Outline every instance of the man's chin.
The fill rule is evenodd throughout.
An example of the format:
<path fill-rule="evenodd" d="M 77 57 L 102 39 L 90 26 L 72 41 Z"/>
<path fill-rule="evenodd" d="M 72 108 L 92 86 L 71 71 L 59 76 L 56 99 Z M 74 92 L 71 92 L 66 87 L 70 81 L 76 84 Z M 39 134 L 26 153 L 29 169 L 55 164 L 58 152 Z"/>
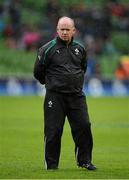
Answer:
<path fill-rule="evenodd" d="M 63 38 L 63 41 L 68 41 L 68 39 Z"/>
<path fill-rule="evenodd" d="M 67 38 L 62 38 L 62 40 L 67 42 L 68 41 L 70 40 Z"/>

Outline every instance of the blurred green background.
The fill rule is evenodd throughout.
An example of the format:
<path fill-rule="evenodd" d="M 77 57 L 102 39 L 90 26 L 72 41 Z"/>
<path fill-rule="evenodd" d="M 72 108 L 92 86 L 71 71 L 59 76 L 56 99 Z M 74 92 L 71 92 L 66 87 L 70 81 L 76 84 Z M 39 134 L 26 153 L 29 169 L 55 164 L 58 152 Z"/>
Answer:
<path fill-rule="evenodd" d="M 116 71 L 120 64 L 123 56 L 129 56 L 129 0 L 82 0 L 78 2 L 77 0 L 71 0 L 70 2 L 67 0 L 38 0 L 38 2 L 33 0 L 1 0 L 0 3 L 0 77 L 11 75 L 15 76 L 23 76 L 25 75 L 29 77 L 32 76 L 32 71 L 37 49 L 39 47 L 43 44 L 52 39 L 55 35 L 56 24 L 59 17 L 63 15 L 67 15 L 73 17 L 75 20 L 78 34 L 77 32 L 76 38 L 87 47 L 89 62 L 88 66 L 87 77 L 95 76 L 108 79 L 121 78 L 116 76 Z M 29 35 L 36 40 L 31 40 L 31 42 L 26 42 Z M 129 74 L 123 79 L 128 79 Z"/>

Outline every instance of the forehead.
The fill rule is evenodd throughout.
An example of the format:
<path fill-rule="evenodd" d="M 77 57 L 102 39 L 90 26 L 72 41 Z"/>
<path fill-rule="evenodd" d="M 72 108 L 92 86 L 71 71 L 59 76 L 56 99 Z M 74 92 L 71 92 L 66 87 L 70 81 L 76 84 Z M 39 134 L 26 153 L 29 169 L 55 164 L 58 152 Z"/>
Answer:
<path fill-rule="evenodd" d="M 74 28 L 74 26 L 73 21 L 69 19 L 63 19 L 59 21 L 58 24 L 58 28 L 63 29 L 61 28 L 65 29 L 63 28 L 72 29 Z"/>

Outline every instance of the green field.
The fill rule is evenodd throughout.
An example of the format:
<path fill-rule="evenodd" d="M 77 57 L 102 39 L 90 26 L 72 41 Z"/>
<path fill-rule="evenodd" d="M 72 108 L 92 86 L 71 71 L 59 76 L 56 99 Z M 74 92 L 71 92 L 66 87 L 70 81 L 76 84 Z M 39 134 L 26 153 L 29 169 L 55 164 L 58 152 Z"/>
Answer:
<path fill-rule="evenodd" d="M 44 169 L 43 162 L 43 121 L 42 102 L 42 98 L 34 96 L 35 97 L 0 97 L 0 179 L 70 179 L 124 179 L 129 178 L 129 97 L 121 98 L 94 98 L 88 97 L 89 112 L 90 114 L 94 139 L 93 162 L 99 169 L 93 173 L 83 169 L 77 168 L 74 156 L 74 145 L 72 140 L 69 126 L 66 120 L 64 131 L 62 139 L 62 147 L 59 170 L 53 171 L 48 171 Z"/>

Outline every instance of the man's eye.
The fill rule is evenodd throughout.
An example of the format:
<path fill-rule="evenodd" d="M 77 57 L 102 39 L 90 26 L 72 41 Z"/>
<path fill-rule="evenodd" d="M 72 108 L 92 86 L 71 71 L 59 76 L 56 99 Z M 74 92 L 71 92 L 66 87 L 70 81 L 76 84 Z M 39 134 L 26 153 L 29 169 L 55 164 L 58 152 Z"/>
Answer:
<path fill-rule="evenodd" d="M 69 29 L 61 29 L 61 31 L 69 31 Z"/>

